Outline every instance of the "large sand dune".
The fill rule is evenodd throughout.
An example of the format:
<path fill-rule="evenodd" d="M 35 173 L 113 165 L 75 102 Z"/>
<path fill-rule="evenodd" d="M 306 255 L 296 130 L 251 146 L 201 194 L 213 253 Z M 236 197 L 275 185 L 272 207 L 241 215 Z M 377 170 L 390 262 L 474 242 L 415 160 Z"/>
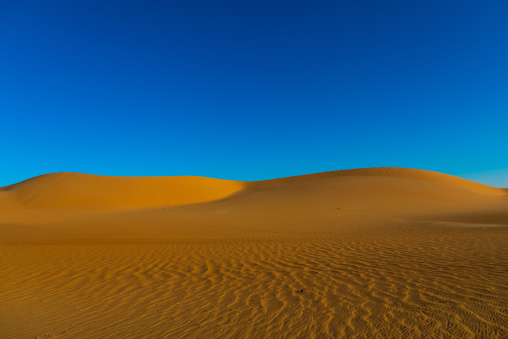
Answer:
<path fill-rule="evenodd" d="M 356 337 L 367 338 L 406 337 L 508 338 L 508 191 L 436 172 L 396 168 L 373 168 L 330 172 L 255 182 L 244 182 L 195 177 L 111 177 L 69 173 L 46 174 L 0 189 L 0 338 L 30 338 L 50 336 L 65 338 L 199 338 L 286 337 L 317 338 Z"/>

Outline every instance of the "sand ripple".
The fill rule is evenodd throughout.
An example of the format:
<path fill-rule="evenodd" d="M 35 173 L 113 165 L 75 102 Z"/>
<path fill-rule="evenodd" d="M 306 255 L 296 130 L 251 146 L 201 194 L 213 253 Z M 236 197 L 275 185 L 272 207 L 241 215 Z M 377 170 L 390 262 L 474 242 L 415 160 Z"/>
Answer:
<path fill-rule="evenodd" d="M 0 277 L 0 312 L 2 338 L 60 337 L 65 338 L 228 338 L 258 337 L 263 338 L 384 338 L 389 337 L 508 338 L 508 252 L 505 248 L 508 238 L 508 230 L 500 228 L 439 228 L 385 235 L 304 236 L 272 235 L 258 238 L 169 242 L 147 242 L 31 243 L 5 244 L 1 247 L 2 266 Z"/>

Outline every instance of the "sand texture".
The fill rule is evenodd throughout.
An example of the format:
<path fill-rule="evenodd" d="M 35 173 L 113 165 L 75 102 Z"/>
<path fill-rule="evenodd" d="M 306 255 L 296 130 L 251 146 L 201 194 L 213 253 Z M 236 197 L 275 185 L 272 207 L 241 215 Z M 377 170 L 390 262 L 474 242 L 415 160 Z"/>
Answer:
<path fill-rule="evenodd" d="M 255 182 L 244 182 L 195 177 L 112 177 L 70 173 L 48 174 L 0 188 L 0 338 L 508 338 L 508 190 L 488 186 L 436 172 L 396 168 L 373 168 L 330 172 Z"/>

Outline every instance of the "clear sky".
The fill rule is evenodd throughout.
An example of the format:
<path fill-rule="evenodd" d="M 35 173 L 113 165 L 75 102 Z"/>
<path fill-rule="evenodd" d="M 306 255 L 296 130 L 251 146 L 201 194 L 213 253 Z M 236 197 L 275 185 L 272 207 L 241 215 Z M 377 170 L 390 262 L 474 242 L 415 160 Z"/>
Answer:
<path fill-rule="evenodd" d="M 44 173 L 67 171 L 95 174 L 136 176 L 159 175 L 195 175 L 228 179 L 255 180 L 349 168 L 390 166 L 426 169 L 482 180 L 494 185 L 508 186 L 508 91 L 508 1 L 462 1 L 359 1 L 232 1 L 112 1 L 108 0 L 56 1 L 0 1 L 0 187 Z"/>

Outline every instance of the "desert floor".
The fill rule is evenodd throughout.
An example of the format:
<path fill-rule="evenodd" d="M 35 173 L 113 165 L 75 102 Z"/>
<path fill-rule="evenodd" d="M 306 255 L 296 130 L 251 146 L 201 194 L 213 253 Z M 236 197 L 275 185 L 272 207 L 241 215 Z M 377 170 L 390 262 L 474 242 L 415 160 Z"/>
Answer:
<path fill-rule="evenodd" d="M 0 189 L 0 338 L 7 338 L 434 338 L 508 338 L 508 191 L 433 172 L 406 169 L 383 168 L 341 171 L 257 182 L 241 182 L 189 177 L 143 178 L 103 177 L 71 173 L 48 174 Z"/>

